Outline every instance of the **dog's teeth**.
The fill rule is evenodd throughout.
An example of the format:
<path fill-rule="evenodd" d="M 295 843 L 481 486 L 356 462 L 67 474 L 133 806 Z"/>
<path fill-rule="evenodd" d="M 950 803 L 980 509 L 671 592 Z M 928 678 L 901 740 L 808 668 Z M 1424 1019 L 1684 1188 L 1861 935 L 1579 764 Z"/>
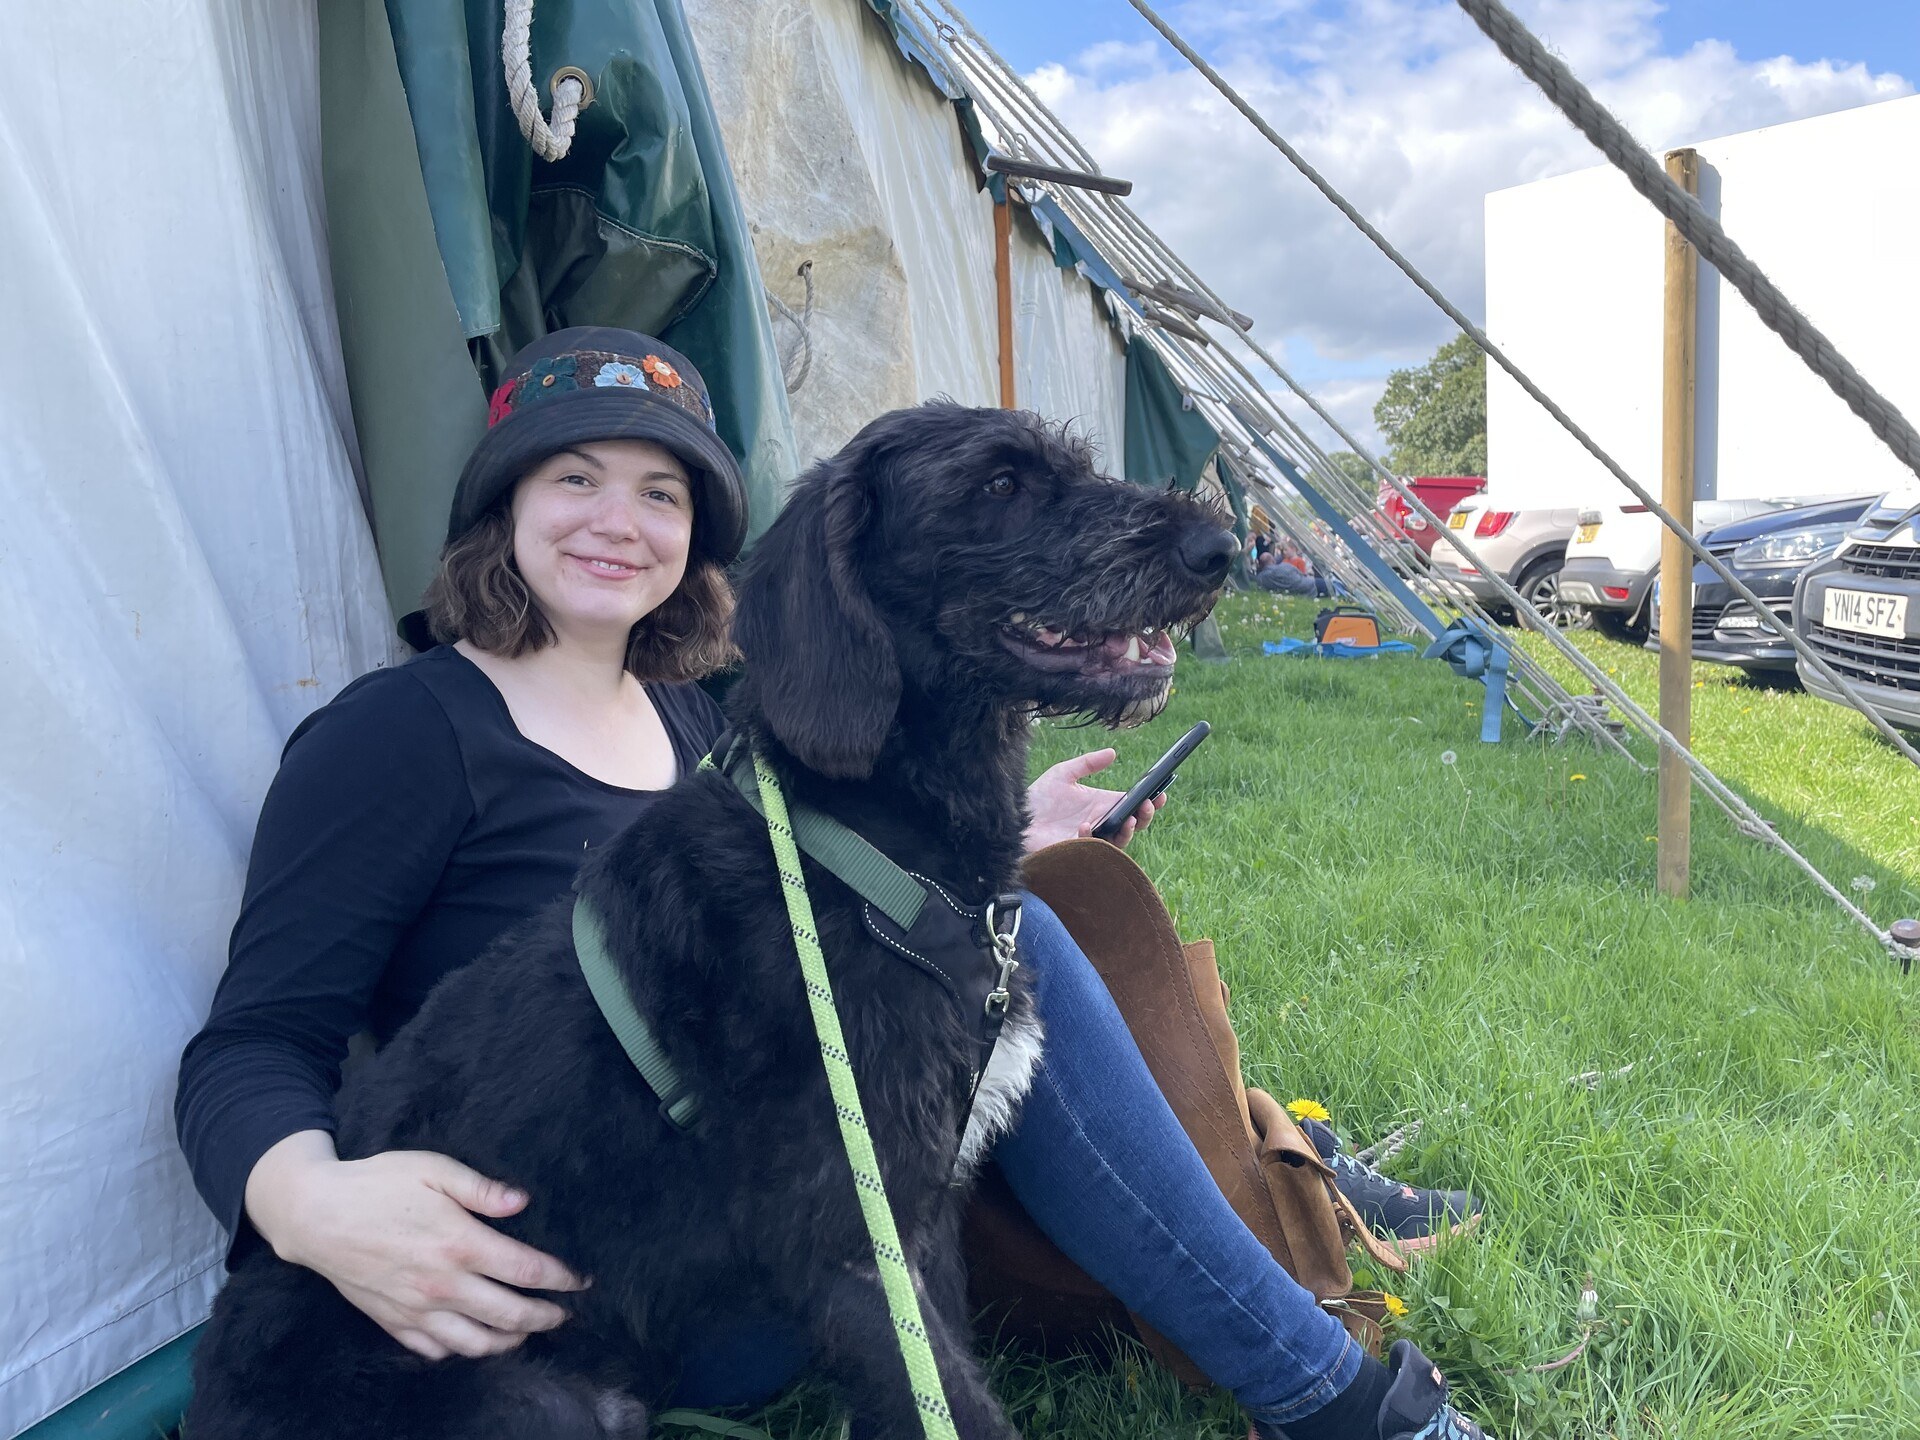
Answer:
<path fill-rule="evenodd" d="M 1142 659 L 1140 639 L 1139 635 L 1129 635 L 1125 657 L 1128 661 L 1138 662 Z"/>
<path fill-rule="evenodd" d="M 1026 622 L 1027 618 L 1025 612 L 1015 612 L 1010 618 L 1010 623 L 1018 625 Z"/>

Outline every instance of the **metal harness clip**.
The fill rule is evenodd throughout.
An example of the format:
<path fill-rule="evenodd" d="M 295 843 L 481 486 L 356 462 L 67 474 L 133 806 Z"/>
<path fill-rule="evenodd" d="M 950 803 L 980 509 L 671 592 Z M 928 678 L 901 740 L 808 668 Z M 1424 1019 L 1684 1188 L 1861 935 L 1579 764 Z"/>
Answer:
<path fill-rule="evenodd" d="M 1019 967 L 1016 942 L 1021 920 L 1021 898 L 1016 894 L 1003 894 L 988 902 L 984 914 L 998 968 L 995 987 L 986 997 L 985 1010 L 988 1015 L 1003 1018 L 1010 1004 L 1010 979 Z"/>

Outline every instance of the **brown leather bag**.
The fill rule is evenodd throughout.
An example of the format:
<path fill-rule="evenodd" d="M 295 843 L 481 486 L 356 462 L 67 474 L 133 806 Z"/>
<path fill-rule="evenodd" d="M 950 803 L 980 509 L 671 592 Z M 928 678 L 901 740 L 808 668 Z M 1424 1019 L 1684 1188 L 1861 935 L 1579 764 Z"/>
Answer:
<path fill-rule="evenodd" d="M 1403 1271 L 1405 1258 L 1376 1239 L 1333 1185 L 1333 1174 L 1281 1105 L 1263 1091 L 1245 1088 L 1224 985 L 1208 939 L 1182 945 L 1159 893 L 1131 858 L 1107 842 L 1085 839 L 1057 844 L 1028 857 L 1025 883 L 1054 911 L 1091 960 L 1112 993 L 1153 1075 L 1229 1203 L 1281 1265 L 1362 1343 L 1379 1352 L 1384 1306 L 1379 1292 L 1357 1292 L 1345 1252 L 1349 1242 L 1359 1242 L 1382 1267 Z M 1041 1234 L 995 1171 L 988 1171 L 966 1219 L 968 1255 L 975 1298 L 1001 1328 L 1053 1350 L 1097 1339 L 1104 1326 L 1137 1333 L 1161 1361 L 1191 1384 L 1207 1378 L 1175 1347 L 1132 1314 Z"/>

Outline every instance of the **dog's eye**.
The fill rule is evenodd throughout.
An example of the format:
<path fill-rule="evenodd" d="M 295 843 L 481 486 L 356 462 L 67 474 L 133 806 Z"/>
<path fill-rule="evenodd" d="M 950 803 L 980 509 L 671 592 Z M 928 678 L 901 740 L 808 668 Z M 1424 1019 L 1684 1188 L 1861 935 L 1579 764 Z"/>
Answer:
<path fill-rule="evenodd" d="M 1017 483 L 1011 474 L 1002 473 L 992 478 L 984 487 L 987 493 L 998 498 L 1006 498 L 1012 496 L 1017 490 Z"/>

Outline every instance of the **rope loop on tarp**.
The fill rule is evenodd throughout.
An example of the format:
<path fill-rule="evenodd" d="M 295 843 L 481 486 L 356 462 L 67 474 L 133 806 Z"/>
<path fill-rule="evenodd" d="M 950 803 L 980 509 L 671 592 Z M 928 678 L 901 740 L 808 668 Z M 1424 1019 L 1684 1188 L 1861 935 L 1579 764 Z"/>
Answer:
<path fill-rule="evenodd" d="M 531 31 L 534 0 L 504 0 L 501 57 L 509 102 L 522 135 L 540 158 L 550 163 L 564 158 L 570 150 L 579 113 L 592 101 L 592 86 L 587 74 L 571 66 L 558 71 L 552 80 L 553 104 L 551 120 L 543 116 L 531 72 Z"/>

